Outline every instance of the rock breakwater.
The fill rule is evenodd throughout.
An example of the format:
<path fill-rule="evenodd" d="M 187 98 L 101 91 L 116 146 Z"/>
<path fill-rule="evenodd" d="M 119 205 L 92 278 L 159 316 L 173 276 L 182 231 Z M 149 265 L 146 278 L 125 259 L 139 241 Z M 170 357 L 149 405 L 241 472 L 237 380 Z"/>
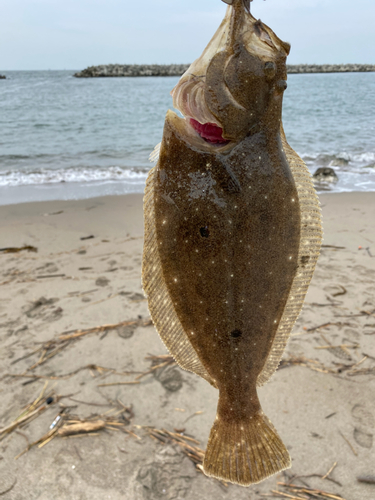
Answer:
<path fill-rule="evenodd" d="M 305 64 L 303 65 L 287 65 L 287 70 L 289 74 L 314 73 L 336 73 L 359 72 L 375 72 L 375 65 L 365 64 L 354 64 L 332 65 L 309 65 Z"/>
<path fill-rule="evenodd" d="M 166 76 L 181 76 L 188 68 L 190 64 L 152 65 L 132 65 L 111 64 L 107 65 L 91 66 L 73 75 L 78 78 L 112 77 Z M 375 65 L 365 64 L 325 65 L 310 65 L 305 64 L 301 65 L 287 65 L 288 74 L 319 73 L 334 73 L 357 72 L 375 72 Z"/>
<path fill-rule="evenodd" d="M 73 75 L 76 77 L 82 78 L 99 77 L 123 77 L 156 76 L 180 76 L 186 71 L 189 66 L 188 64 L 157 65 L 131 65 L 109 64 L 110 65 L 91 66 Z"/>

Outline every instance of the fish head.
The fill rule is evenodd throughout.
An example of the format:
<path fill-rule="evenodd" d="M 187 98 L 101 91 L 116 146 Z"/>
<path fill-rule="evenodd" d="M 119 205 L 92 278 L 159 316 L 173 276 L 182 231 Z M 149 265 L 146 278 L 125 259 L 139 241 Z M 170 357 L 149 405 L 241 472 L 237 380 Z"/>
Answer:
<path fill-rule="evenodd" d="M 200 57 L 193 62 L 172 91 L 174 107 L 183 114 L 188 124 L 201 139 L 212 145 L 227 148 L 239 142 L 262 126 L 270 127 L 281 120 L 282 93 L 286 88 L 286 60 L 291 45 L 280 40 L 271 29 L 251 14 L 249 8 L 250 0 L 222 0 L 229 4 L 223 21 Z M 184 126 L 187 133 L 188 126 Z"/>

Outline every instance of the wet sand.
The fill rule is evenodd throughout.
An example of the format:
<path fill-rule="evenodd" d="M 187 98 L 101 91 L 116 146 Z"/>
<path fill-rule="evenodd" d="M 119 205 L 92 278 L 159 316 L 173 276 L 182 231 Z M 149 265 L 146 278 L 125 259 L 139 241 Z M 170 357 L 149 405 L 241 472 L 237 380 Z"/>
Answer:
<path fill-rule="evenodd" d="M 134 381 L 138 373 L 150 370 L 151 361 L 144 358 L 149 354 L 164 355 L 166 351 L 148 318 L 147 302 L 143 297 L 140 278 L 143 237 L 142 195 L 117 196 L 77 201 L 59 201 L 0 206 L 0 247 L 37 246 L 38 252 L 0 253 L 0 431 L 20 415 L 24 407 L 36 399 L 48 380 L 47 390 L 64 397 L 49 406 L 24 427 L 8 434 L 0 442 L 0 494 L 6 500 L 84 500 L 88 499 L 137 500 L 207 500 L 260 500 L 275 490 L 291 495 L 291 491 L 278 484 L 294 476 L 325 475 L 338 462 L 330 476 L 335 482 L 317 477 L 294 478 L 293 483 L 323 490 L 349 500 L 374 500 L 375 485 L 360 483 L 356 477 L 374 474 L 375 455 L 373 439 L 375 428 L 375 193 L 321 194 L 324 223 L 324 246 L 302 314 L 297 323 L 278 372 L 259 393 L 264 411 L 274 424 L 290 451 L 293 461 L 293 469 L 248 488 L 226 486 L 202 475 L 177 445 L 163 444 L 149 437 L 141 425 L 170 430 L 178 429 L 198 440 L 204 449 L 215 416 L 217 392 L 203 380 L 170 364 L 162 366 L 140 379 L 138 384 L 100 385 Z M 18 459 L 13 458 L 46 433 L 62 406 L 72 406 L 64 411 L 83 419 L 119 407 L 118 399 L 125 406 L 132 406 L 134 415 L 125 429 L 137 435 L 106 429 L 84 437 L 55 438 L 43 447 L 34 446 Z M 28 357 L 23 357 L 63 333 L 133 320 L 133 324 L 94 332 L 71 342 L 49 359 L 50 349 L 42 359 L 43 349 Z M 120 375 L 94 366 L 137 374 Z"/>

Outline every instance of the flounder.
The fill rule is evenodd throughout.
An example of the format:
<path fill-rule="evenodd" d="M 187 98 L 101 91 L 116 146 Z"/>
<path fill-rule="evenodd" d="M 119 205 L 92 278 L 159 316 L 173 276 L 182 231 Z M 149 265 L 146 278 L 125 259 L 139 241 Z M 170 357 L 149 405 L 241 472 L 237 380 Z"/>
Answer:
<path fill-rule="evenodd" d="M 273 31 L 250 13 L 248 0 L 226 0 L 229 5 L 223 21 L 203 53 L 188 69 L 172 92 L 175 107 L 182 112 L 184 119 L 169 110 L 166 116 L 162 142 L 153 155 L 157 163 L 148 175 L 144 201 L 145 232 L 142 277 L 152 319 L 161 338 L 180 366 L 202 377 L 219 390 L 217 416 L 211 431 L 203 465 L 205 474 L 245 486 L 258 482 L 290 466 L 289 454 L 272 424 L 262 411 L 256 389 L 268 381 L 277 368 L 293 326 L 299 314 L 319 253 L 322 235 L 319 203 L 305 164 L 287 143 L 281 121 L 283 92 L 286 88 L 286 59 L 291 46 L 278 38 Z"/>

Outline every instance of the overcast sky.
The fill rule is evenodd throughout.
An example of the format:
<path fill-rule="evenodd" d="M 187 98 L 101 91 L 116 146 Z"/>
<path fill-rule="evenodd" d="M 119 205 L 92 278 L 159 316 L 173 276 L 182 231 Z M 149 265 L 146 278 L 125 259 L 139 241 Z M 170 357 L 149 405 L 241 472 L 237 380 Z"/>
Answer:
<path fill-rule="evenodd" d="M 0 0 L 0 70 L 39 69 L 82 69 L 90 65 L 113 63 L 188 63 L 198 57 L 223 18 L 226 5 L 220 0 Z M 292 47 L 288 62 L 292 64 L 303 63 L 375 63 L 375 0 L 265 0 L 254 0 L 251 5 L 252 13 L 272 28 L 280 38 L 291 43 Z"/>

